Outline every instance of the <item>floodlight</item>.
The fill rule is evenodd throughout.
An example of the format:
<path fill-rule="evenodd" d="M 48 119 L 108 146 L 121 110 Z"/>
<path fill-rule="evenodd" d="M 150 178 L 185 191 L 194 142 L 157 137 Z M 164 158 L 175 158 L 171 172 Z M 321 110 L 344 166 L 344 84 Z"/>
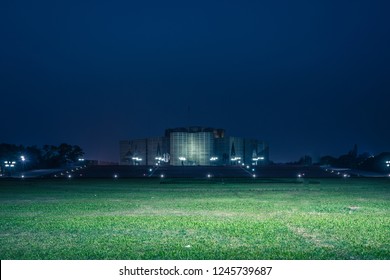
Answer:
<path fill-rule="evenodd" d="M 262 157 L 256 157 L 251 159 L 254 161 L 263 160 L 266 158 Z"/>

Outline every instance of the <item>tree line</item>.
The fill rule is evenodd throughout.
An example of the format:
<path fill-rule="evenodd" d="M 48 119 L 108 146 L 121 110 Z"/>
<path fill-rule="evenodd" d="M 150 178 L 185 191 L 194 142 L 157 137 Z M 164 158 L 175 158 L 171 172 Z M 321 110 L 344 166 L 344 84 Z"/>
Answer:
<path fill-rule="evenodd" d="M 390 172 L 390 166 L 386 166 L 390 160 L 390 152 L 383 152 L 376 155 L 372 155 L 368 153 L 364 153 L 358 154 L 358 148 L 356 143 L 351 150 L 345 154 L 338 156 L 333 156 L 327 155 L 320 158 L 318 163 L 315 164 L 322 165 L 334 167 L 339 168 L 348 168 L 362 170 L 380 172 Z M 312 158 L 306 154 L 305 156 L 299 159 L 298 161 L 289 163 L 287 164 L 298 165 L 312 165 Z"/>
<path fill-rule="evenodd" d="M 2 165 L 6 161 L 16 162 L 15 168 L 21 169 L 22 168 L 28 169 L 45 168 L 56 168 L 70 165 L 78 161 L 84 154 L 83 150 L 77 145 L 72 145 L 65 143 L 63 143 L 57 146 L 53 145 L 44 145 L 41 147 L 35 146 L 27 146 L 3 143 L 0 146 L 0 157 Z"/>
<path fill-rule="evenodd" d="M 328 165 L 333 167 L 344 168 L 348 168 L 362 170 L 378 172 L 389 172 L 390 169 L 386 162 L 390 160 L 390 152 L 383 152 L 376 155 L 372 155 L 368 153 L 359 154 L 359 155 L 352 153 L 345 154 L 338 157 L 328 156 L 321 157 L 319 164 L 322 165 Z"/>

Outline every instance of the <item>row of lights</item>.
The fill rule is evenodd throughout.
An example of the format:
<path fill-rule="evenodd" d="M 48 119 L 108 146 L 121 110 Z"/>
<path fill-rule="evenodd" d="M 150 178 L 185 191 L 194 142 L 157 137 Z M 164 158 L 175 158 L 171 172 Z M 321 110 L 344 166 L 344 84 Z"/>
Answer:
<path fill-rule="evenodd" d="M 87 167 L 86 166 L 85 164 L 84 166 L 80 166 L 75 168 L 76 169 L 72 169 L 69 171 L 68 169 L 65 173 L 61 172 L 60 174 L 55 174 L 54 177 L 56 178 L 61 176 L 65 176 L 69 178 L 72 178 L 72 176 L 70 172 L 74 172 L 80 170 Z M 82 175 L 83 174 L 79 174 L 80 178 Z"/>
<path fill-rule="evenodd" d="M 345 178 L 347 178 L 351 177 L 351 175 L 347 173 L 343 173 L 343 175 L 341 172 L 337 172 L 337 174 L 334 170 L 330 170 L 330 171 L 327 169 L 324 170 L 331 173 L 336 173 L 334 174 L 339 175 Z"/>
<path fill-rule="evenodd" d="M 4 166 L 7 167 L 15 167 L 16 162 L 14 161 L 10 162 L 12 161 L 4 161 Z"/>
<path fill-rule="evenodd" d="M 15 167 L 16 163 L 16 161 L 4 161 L 4 166 L 7 167 Z M 21 155 L 23 156 L 20 156 L 21 161 L 24 163 L 26 159 L 25 156 Z"/>
<path fill-rule="evenodd" d="M 206 178 L 207 176 L 207 178 L 211 178 L 214 176 L 211 174 L 207 174 Z M 164 174 L 160 174 L 160 178 L 165 178 L 165 175 Z M 255 178 L 258 176 L 255 174 L 253 174 L 252 177 Z"/>
<path fill-rule="evenodd" d="M 157 161 L 156 165 L 159 165 L 161 161 L 165 161 L 166 160 L 162 157 L 155 157 L 156 162 Z M 230 160 L 233 161 L 238 161 L 238 163 L 241 163 L 241 157 L 234 157 Z M 252 158 L 252 161 L 254 161 L 257 163 L 258 160 L 264 160 L 264 157 L 255 157 L 257 158 Z M 210 157 L 210 161 L 214 162 L 218 160 L 219 158 L 215 156 L 211 156 L 213 157 Z M 132 157 L 132 160 L 134 160 L 138 162 L 142 161 L 142 158 L 138 157 Z M 177 158 L 181 161 L 185 161 L 188 159 L 186 158 L 187 157 L 181 156 Z M 244 164 L 245 163 L 241 164 L 244 165 Z"/>

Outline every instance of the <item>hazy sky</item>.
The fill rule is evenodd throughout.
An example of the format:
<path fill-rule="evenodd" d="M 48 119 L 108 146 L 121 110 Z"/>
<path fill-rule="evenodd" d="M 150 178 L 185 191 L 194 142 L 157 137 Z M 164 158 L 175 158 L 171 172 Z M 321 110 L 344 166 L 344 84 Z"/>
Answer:
<path fill-rule="evenodd" d="M 225 128 L 229 135 L 263 139 L 269 142 L 271 160 L 280 161 L 296 160 L 307 153 L 315 158 L 325 154 L 338 155 L 349 151 L 356 142 L 360 152 L 376 153 L 390 150 L 390 1 L 259 1 L 49 1 L 17 1 L 13 0 L 0 3 L 0 81 L 1 111 L 0 142 L 29 145 L 58 144 L 63 142 L 80 145 L 86 153 L 86 158 L 119 161 L 119 140 L 163 135 L 165 128 L 181 126 L 196 125 Z"/>

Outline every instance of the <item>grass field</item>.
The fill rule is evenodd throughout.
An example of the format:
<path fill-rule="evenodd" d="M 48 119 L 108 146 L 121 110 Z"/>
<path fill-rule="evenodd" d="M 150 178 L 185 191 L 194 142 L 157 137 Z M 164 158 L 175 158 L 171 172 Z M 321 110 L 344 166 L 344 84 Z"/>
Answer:
<path fill-rule="evenodd" d="M 343 179 L 318 179 L 299 181 L 294 179 L 276 180 L 236 180 L 222 181 L 185 180 L 165 181 L 162 185 L 158 179 L 75 180 L 0 181 L 0 259 L 302 259 L 390 259 L 390 179 Z"/>

